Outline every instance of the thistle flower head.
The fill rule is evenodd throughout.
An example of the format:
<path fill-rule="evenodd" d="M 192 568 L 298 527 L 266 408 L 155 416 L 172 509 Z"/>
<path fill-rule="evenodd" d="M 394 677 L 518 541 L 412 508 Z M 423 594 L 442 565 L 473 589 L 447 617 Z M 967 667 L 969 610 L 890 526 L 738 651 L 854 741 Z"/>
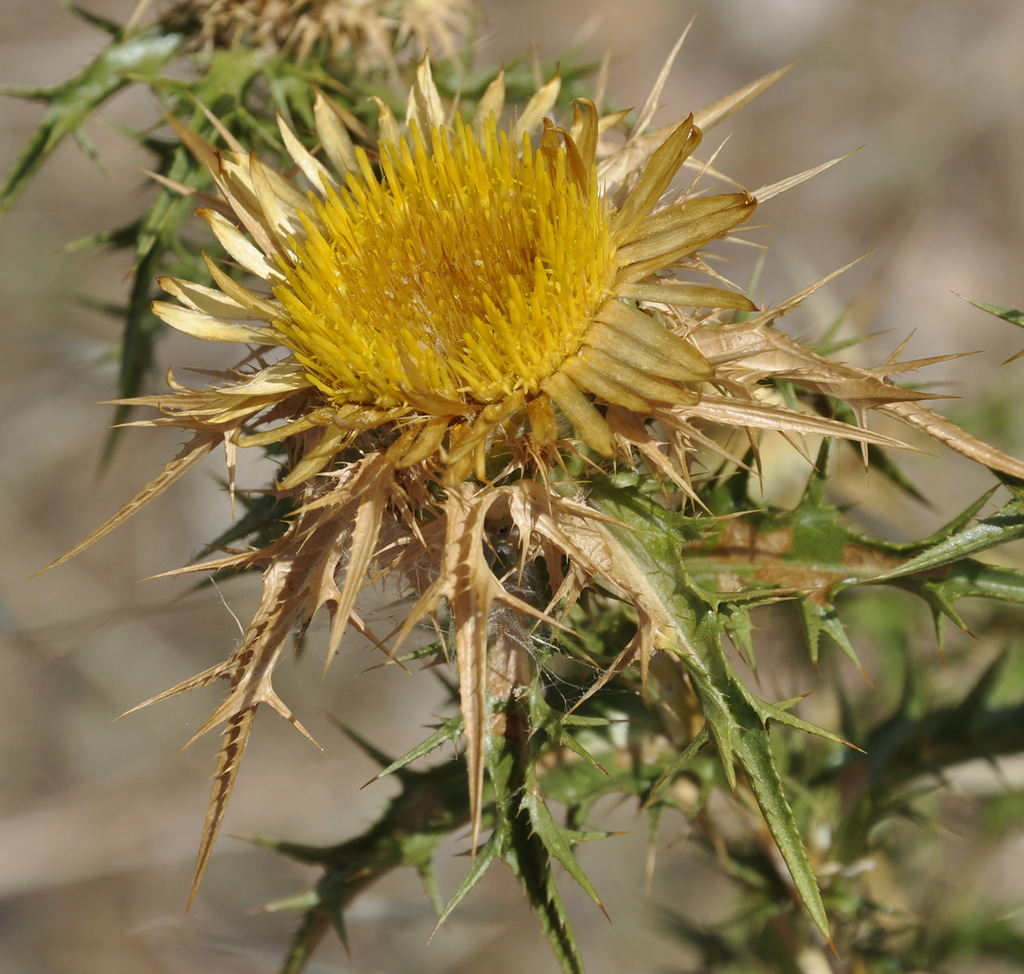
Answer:
<path fill-rule="evenodd" d="M 694 403 L 697 384 L 714 373 L 704 356 L 649 309 L 654 301 L 660 308 L 754 307 L 735 291 L 658 279 L 703 246 L 748 218 L 756 203 L 746 192 L 683 197 L 660 207 L 669 184 L 701 139 L 691 117 L 675 127 L 629 178 L 629 187 L 602 185 L 596 162 L 602 122 L 593 103 L 579 103 L 568 130 L 547 121 L 528 130 L 553 87 L 542 90 L 511 131 L 500 127 L 501 81 L 492 86 L 473 122 L 445 118 L 427 63 L 419 71 L 405 132 L 385 112 L 375 168 L 367 151 L 353 147 L 341 118 L 324 99 L 317 103 L 319 133 L 334 170 L 314 159 L 285 127 L 284 140 L 314 189 L 303 194 L 283 177 L 244 155 L 217 155 L 204 145 L 233 222 L 213 209 L 204 214 L 232 258 L 265 281 L 262 293 L 241 287 L 211 266 L 219 291 L 204 290 L 177 279 L 162 282 L 184 305 L 157 304 L 156 311 L 167 323 L 201 337 L 285 347 L 290 355 L 265 373 L 294 390 L 310 389 L 322 438 L 285 482 L 290 487 L 327 466 L 333 454 L 369 430 L 387 427 L 392 461 L 402 468 L 432 457 L 442 464 L 449 484 L 483 474 L 494 443 L 527 444 L 535 452 L 554 445 L 566 428 L 599 455 L 615 453 L 614 434 L 597 402 L 647 414 L 655 406 Z M 251 379 L 221 394 L 264 396 L 264 385 Z"/>
<path fill-rule="evenodd" d="M 677 636 L 664 608 L 566 467 L 575 454 L 594 467 L 606 460 L 647 472 L 691 495 L 690 470 L 695 443 L 723 450 L 702 430 L 707 421 L 742 430 L 773 429 L 894 445 L 889 437 L 763 399 L 762 379 L 772 374 L 846 400 L 858 411 L 881 407 L 949 442 L 943 428 L 886 377 L 910 366 L 890 360 L 875 370 L 838 367 L 773 331 L 772 321 L 806 296 L 731 326 L 705 309 L 756 310 L 750 300 L 717 278 L 697 252 L 748 220 L 757 202 L 745 190 L 701 196 L 694 185 L 670 189 L 702 138 L 694 116 L 650 134 L 648 128 L 667 68 L 623 145 L 609 149 L 605 135 L 623 116 L 603 116 L 594 102 L 580 101 L 563 124 L 551 120 L 559 80 L 540 87 L 513 122 L 505 122 L 503 79 L 490 85 L 471 120 L 446 108 L 425 60 L 418 69 L 402 124 L 382 105 L 377 143 L 356 148 L 344 112 L 321 95 L 314 104 L 321 158 L 282 122 L 281 137 L 292 163 L 281 173 L 245 151 L 223 128 L 224 152 L 177 124 L 178 135 L 210 169 L 220 193 L 202 213 L 231 261 L 250 276 L 245 285 L 207 257 L 213 286 L 168 277 L 160 283 L 178 301 L 154 305 L 163 321 L 195 337 L 247 346 L 240 365 L 203 390 L 171 382 L 171 393 L 141 399 L 163 415 L 148 422 L 192 431 L 180 454 L 116 516 L 64 558 L 91 544 L 171 484 L 215 447 L 282 445 L 286 464 L 275 490 L 293 499 L 295 511 L 284 532 L 261 548 L 232 552 L 181 571 L 262 568 L 263 599 L 240 644 L 224 662 L 149 700 L 149 704 L 224 677 L 230 693 L 196 734 L 227 724 L 195 877 L 198 884 L 222 820 L 257 706 L 265 703 L 302 728 L 272 687 L 273 670 L 295 632 L 324 607 L 332 614 L 329 659 L 349 625 L 372 636 L 356 608 L 367 579 L 391 574 L 403 580 L 415 599 L 397 640 L 426 618 L 454 633 L 474 822 L 480 827 L 484 743 L 493 702 L 515 684 L 513 650 L 499 667 L 493 655 L 509 631 L 491 626 L 492 610 L 552 623 L 597 581 L 635 606 L 639 627 L 616 667 L 638 660 L 643 674 L 653 652 Z M 726 116 L 775 81 L 776 72 L 703 112 L 707 122 Z M 539 598 L 516 583 L 528 563 L 542 564 L 549 587 Z M 510 553 L 496 558 L 495 526 L 512 539 Z M 755 194 L 767 198 L 793 179 Z"/>
<path fill-rule="evenodd" d="M 696 251 L 749 218 L 756 201 L 744 190 L 701 197 L 690 187 L 670 195 L 670 186 L 701 140 L 692 116 L 651 136 L 646 131 L 664 74 L 633 132 L 617 150 L 606 147 L 605 134 L 623 115 L 602 116 L 593 102 L 579 101 L 566 125 L 548 119 L 558 95 L 558 78 L 539 88 L 512 123 L 506 123 L 502 77 L 489 86 L 471 120 L 446 109 L 425 60 L 418 69 L 402 123 L 382 104 L 377 144 L 356 148 L 343 110 L 319 95 L 314 110 L 322 156 L 312 154 L 283 121 L 280 135 L 294 165 L 281 173 L 248 153 L 220 126 L 228 150 L 219 150 L 176 122 L 178 135 L 212 172 L 219 194 L 202 213 L 228 256 L 256 284 L 244 284 L 207 257 L 213 286 L 168 277 L 160 283 L 178 302 L 158 302 L 153 309 L 167 323 L 191 336 L 247 346 L 240 366 L 202 390 L 171 382 L 171 393 L 141 400 L 163 414 L 151 423 L 190 429 L 193 438 L 138 497 L 66 557 L 95 541 L 185 473 L 214 447 L 283 445 L 287 465 L 275 489 L 294 498 L 298 509 L 284 534 L 261 549 L 232 552 L 182 571 L 259 567 L 265 572 L 262 602 L 240 645 L 225 662 L 147 701 L 151 703 L 223 677 L 232 685 L 227 698 L 195 736 L 226 722 L 224 742 L 196 870 L 198 884 L 219 828 L 256 708 L 265 702 L 302 729 L 271 685 L 273 670 L 293 633 L 324 607 L 332 614 L 330 658 L 349 624 L 366 633 L 355 603 L 368 578 L 395 573 L 417 596 L 398 640 L 426 617 L 454 631 L 476 826 L 481 808 L 491 606 L 551 621 L 597 576 L 628 588 L 626 575 L 616 579 L 606 538 L 579 491 L 555 489 L 549 480 L 570 453 L 647 461 L 681 485 L 687 484 L 688 415 L 715 369 L 687 338 L 698 308 L 754 308 L 737 290 L 675 277 L 708 274 Z M 509 582 L 509 573 L 538 558 L 547 565 L 552 601 L 546 608 Z M 490 526 L 509 523 L 516 549 L 505 568 L 494 561 Z M 670 434 L 667 443 L 646 428 L 649 416 Z M 756 95 L 755 85 L 734 97 L 731 108 Z"/>
<path fill-rule="evenodd" d="M 453 126 L 434 128 L 427 144 L 416 128 L 396 146 L 382 146 L 383 179 L 374 174 L 365 153 L 358 154 L 363 174 L 314 204 L 314 220 L 304 221 L 305 238 L 295 246 L 295 264 L 283 266 L 286 281 L 273 289 L 285 311 L 274 323 L 323 396 L 337 405 L 360 404 L 427 414 L 438 409 L 449 412 L 538 395 L 542 384 L 579 350 L 614 278 L 609 223 L 600 194 L 591 190 L 594 166 L 581 160 L 576 174 L 569 169 L 569 136 L 555 136 L 535 151 L 528 133 L 517 147 L 491 115 L 478 142 L 471 127 L 457 118 Z"/>
<path fill-rule="evenodd" d="M 292 0 L 179 0 L 172 10 L 171 19 L 199 23 L 195 35 L 199 43 L 219 48 L 239 48 L 244 46 L 274 54 L 286 54 L 303 61 L 318 49 L 335 58 L 352 59 L 359 70 L 386 69 L 395 72 L 395 54 L 411 44 L 420 57 L 429 50 L 446 57 L 455 55 L 469 34 L 476 7 L 474 0 L 308 0 L 298 5 Z"/>

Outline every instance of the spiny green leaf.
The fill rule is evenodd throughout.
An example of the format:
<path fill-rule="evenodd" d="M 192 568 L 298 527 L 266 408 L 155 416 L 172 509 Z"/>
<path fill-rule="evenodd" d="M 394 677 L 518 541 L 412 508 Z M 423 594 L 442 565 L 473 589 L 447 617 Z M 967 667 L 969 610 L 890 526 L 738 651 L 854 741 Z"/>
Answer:
<path fill-rule="evenodd" d="M 1024 493 L 1010 488 L 1013 495 L 1011 500 L 996 513 L 939 541 L 916 556 L 896 567 L 871 578 L 873 582 L 887 581 L 929 571 L 954 563 L 1024 536 Z"/>
<path fill-rule="evenodd" d="M 577 862 L 571 846 L 574 842 L 585 841 L 609 837 L 612 833 L 605 832 L 582 832 L 563 828 L 556 823 L 540 793 L 535 790 L 524 795 L 522 804 L 529 816 L 536 837 L 541 841 L 547 854 L 556 859 L 607 917 L 607 913 L 596 890 Z"/>
<path fill-rule="evenodd" d="M 913 542 L 905 543 L 896 546 L 897 550 L 905 552 L 912 552 L 927 548 L 946 540 L 949 536 L 961 532 L 976 516 L 1000 488 L 996 486 L 986 491 L 979 498 L 968 505 L 963 511 L 959 512 L 930 536 Z"/>
<path fill-rule="evenodd" d="M 998 317 L 1010 323 L 1018 326 L 1024 328 L 1024 313 L 1020 310 L 996 305 L 967 298 L 968 302 L 981 310 Z"/>
<path fill-rule="evenodd" d="M 255 544 L 260 548 L 266 547 L 282 533 L 287 526 L 286 518 L 295 510 L 295 504 L 292 499 L 265 493 L 253 495 L 238 493 L 234 498 L 244 511 L 241 517 L 229 528 L 206 545 L 196 557 L 195 561 L 225 547 L 254 536 Z"/>
<path fill-rule="evenodd" d="M 972 559 L 965 559 L 950 566 L 943 578 L 943 586 L 953 600 L 965 597 L 979 597 L 1015 603 L 1024 603 L 1024 573 L 1019 570 L 986 564 Z"/>
<path fill-rule="evenodd" d="M 555 956 L 565 974 L 582 974 L 584 962 L 551 867 L 558 861 L 603 910 L 596 892 L 573 856 L 572 845 L 577 841 L 603 837 L 604 833 L 587 833 L 559 826 L 549 812 L 538 775 L 538 762 L 542 754 L 566 746 L 567 735 L 560 715 L 545 702 L 540 674 L 544 653 L 535 662 L 535 676 L 524 693 L 493 702 L 493 706 L 504 713 L 500 732 L 487 725 L 484 752 L 490 785 L 493 790 L 493 830 L 453 897 L 441 912 L 439 924 L 445 920 L 496 859 L 500 858 L 519 880 Z M 580 765 L 591 773 L 597 772 L 593 765 L 586 761 Z"/>
<path fill-rule="evenodd" d="M 92 11 L 88 10 L 69 0 L 60 0 L 61 5 L 89 24 L 114 37 L 121 37 L 124 28 L 119 24 Z"/>
<path fill-rule="evenodd" d="M 505 837 L 502 829 L 498 825 L 482 848 L 476 850 L 469 870 L 457 889 L 439 915 L 435 929 L 439 929 L 458 905 L 483 876 L 489 867 L 499 855 Z"/>
<path fill-rule="evenodd" d="M 828 730 L 796 716 L 790 712 L 790 707 L 803 698 L 777 703 L 770 703 L 760 699 L 749 693 L 746 688 L 741 686 L 741 690 L 749 703 L 758 714 L 763 724 L 767 725 L 768 721 L 772 720 L 811 735 L 816 736 L 836 744 L 853 747 L 850 743 L 838 735 Z"/>
<path fill-rule="evenodd" d="M 144 380 L 152 370 L 154 343 L 165 327 L 151 311 L 155 277 L 164 269 L 165 255 L 177 245 L 185 222 L 195 206 L 188 197 L 166 187 L 161 187 L 154 201 L 135 226 L 134 251 L 131 287 L 122 335 L 121 360 L 118 381 L 118 397 L 128 399 L 140 394 Z M 179 146 L 171 152 L 167 161 L 161 168 L 166 177 L 181 185 L 197 188 L 205 184 L 208 177 L 193 161 L 185 149 Z M 129 419 L 132 407 L 124 403 L 115 407 L 114 425 L 105 445 L 103 463 L 108 462 L 119 437 L 121 425 Z"/>
<path fill-rule="evenodd" d="M 727 756 L 722 751 L 722 739 L 728 740 L 728 760 L 737 760 L 745 772 L 769 829 L 811 918 L 825 936 L 829 937 L 829 924 L 817 882 L 773 756 L 766 722 L 769 717 L 836 740 L 836 736 L 797 719 L 782 710 L 756 700 L 736 677 L 722 651 L 719 636 L 713 623 L 708 618 L 689 635 L 693 653 L 681 653 L 681 658 L 690 673 L 705 709 L 709 699 L 714 701 L 713 708 L 705 712 L 724 766 Z"/>
<path fill-rule="evenodd" d="M 329 717 L 332 723 L 340 730 L 370 758 L 383 768 L 393 765 L 393 759 L 353 729 L 336 718 Z"/>
<path fill-rule="evenodd" d="M 305 919 L 288 955 L 283 970 L 295 974 L 303 969 L 324 931 L 332 925 L 344 943 L 345 934 L 344 909 L 367 887 L 398 866 L 415 867 L 439 912 L 442 906 L 431 866 L 437 846 L 447 835 L 469 822 L 469 811 L 465 781 L 465 762 L 461 759 L 446 762 L 418 773 L 407 769 L 398 771 L 403 790 L 388 803 L 384 813 L 366 833 L 334 846 L 317 847 L 263 837 L 250 840 L 305 863 L 323 866 L 325 873 L 314 890 L 267 905 L 263 910 L 305 909 Z M 359 738 L 359 742 L 373 752 L 379 761 L 386 756 Z M 423 745 L 412 750 L 418 754 L 427 752 Z M 405 759 L 390 764 L 392 771 Z"/>
<path fill-rule="evenodd" d="M 1007 653 L 1004 649 L 983 672 L 975 684 L 956 707 L 951 722 L 956 725 L 967 726 L 977 714 L 982 712 L 985 704 L 993 690 L 1006 664 Z"/>
<path fill-rule="evenodd" d="M 913 542 L 893 543 L 864 536 L 842 523 L 839 511 L 824 502 L 827 453 L 823 451 L 798 506 L 791 511 L 759 510 L 752 500 L 730 494 L 726 497 L 728 511 L 740 511 L 721 521 L 716 533 L 684 549 L 686 567 L 705 589 L 715 589 L 719 577 L 739 578 L 747 588 L 717 596 L 734 601 L 726 629 L 734 635 L 736 620 L 748 610 L 743 601 L 753 595 L 766 602 L 764 585 L 777 585 L 779 595 L 796 601 L 812 660 L 817 662 L 822 634 L 830 636 L 856 666 L 860 663 L 833 602 L 839 592 L 862 584 L 891 581 L 925 600 L 932 610 L 941 646 L 944 635 L 939 622 L 944 616 L 966 632 L 968 628 L 953 607 L 955 600 L 971 594 L 1020 602 L 1024 594 L 1024 575 L 1011 569 L 990 568 L 968 557 L 1024 535 L 1024 506 L 1017 496 L 997 514 L 976 524 L 970 523 L 998 487 L 986 493 L 929 538 Z M 720 504 L 724 495 L 716 491 L 713 502 Z M 748 642 L 744 650 L 749 657 L 753 648 Z"/>
<path fill-rule="evenodd" d="M 830 603 L 807 597 L 798 597 L 796 601 L 797 607 L 804 630 L 812 662 L 818 663 L 821 637 L 827 634 L 855 665 L 860 668 L 859 659 L 834 606 Z"/>
<path fill-rule="evenodd" d="M 679 656 L 693 682 L 731 787 L 735 787 L 734 762 L 738 762 L 746 773 L 765 820 L 811 918 L 825 936 L 829 936 L 829 924 L 816 879 L 772 754 L 766 722 L 768 716 L 788 722 L 795 720 L 780 709 L 774 712 L 754 705 L 756 698 L 745 688 L 730 667 L 721 643 L 723 624 L 716 610 L 716 600 L 694 584 L 684 565 L 678 535 L 673 532 L 684 522 L 638 490 L 626 491 L 617 488 L 629 485 L 621 478 L 607 478 L 591 496 L 591 503 L 616 519 L 608 527 L 660 598 L 662 608 L 675 625 L 679 636 Z"/>
<path fill-rule="evenodd" d="M 645 804 L 652 808 L 656 807 L 653 799 L 664 784 L 672 780 L 691 764 L 693 760 L 711 739 L 710 732 L 706 724 L 696 735 L 679 756 L 670 765 L 652 786 L 650 796 Z"/>
<path fill-rule="evenodd" d="M 462 718 L 461 714 L 444 721 L 428 738 L 399 758 L 389 764 L 376 775 L 374 780 L 381 778 L 398 771 L 414 761 L 430 753 L 444 744 L 457 742 L 462 733 Z"/>
<path fill-rule="evenodd" d="M 564 974 L 585 974 L 581 952 L 551 868 L 551 852 L 531 829 L 531 821 L 526 814 L 519 814 L 509 823 L 510 827 L 503 837 L 502 858 L 520 881 L 532 906 L 536 912 L 543 931 Z"/>
<path fill-rule="evenodd" d="M 740 756 L 748 781 L 774 840 L 791 874 L 797 890 L 813 920 L 824 936 L 829 937 L 829 925 L 813 869 L 810 864 L 798 824 L 785 791 L 785 784 L 778 770 L 767 733 L 756 732 L 744 734 Z"/>
<path fill-rule="evenodd" d="M 305 969 L 317 946 L 329 928 L 333 926 L 346 950 L 348 950 L 348 944 L 343 917 L 339 911 L 336 917 L 329 916 L 323 912 L 310 912 L 303 919 L 302 923 L 292 939 L 292 943 L 278 974 L 300 974 Z"/>
<path fill-rule="evenodd" d="M 756 669 L 756 662 L 753 638 L 753 625 L 748 608 L 735 604 L 723 604 L 720 610 L 724 630 L 735 648 L 740 652 L 751 669 Z"/>
<path fill-rule="evenodd" d="M 134 73 L 155 71 L 172 60 L 182 47 L 183 39 L 180 35 L 165 33 L 158 27 L 141 33 L 115 40 L 104 49 L 97 58 L 75 77 L 49 90 L 43 97 L 49 106 L 41 122 L 18 157 L 0 189 L 0 216 L 7 211 L 51 153 L 67 135 L 75 133 L 96 109 L 129 83 Z"/>
<path fill-rule="evenodd" d="M 560 736 L 560 743 L 595 768 L 607 774 L 600 762 L 572 735 L 565 733 Z"/>

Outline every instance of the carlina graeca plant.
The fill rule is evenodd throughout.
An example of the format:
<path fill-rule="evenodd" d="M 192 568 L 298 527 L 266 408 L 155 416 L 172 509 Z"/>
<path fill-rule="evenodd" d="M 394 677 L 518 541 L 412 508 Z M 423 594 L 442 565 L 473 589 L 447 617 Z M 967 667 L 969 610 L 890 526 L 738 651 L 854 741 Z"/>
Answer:
<path fill-rule="evenodd" d="M 1024 464 L 958 428 L 925 405 L 932 394 L 895 385 L 891 378 L 949 357 L 900 362 L 898 352 L 872 369 L 837 361 L 784 335 L 774 324 L 826 283 L 819 281 L 780 305 L 762 309 L 723 276 L 710 249 L 736 243 L 757 207 L 826 167 L 753 190 L 702 191 L 718 172 L 699 153 L 704 133 L 772 86 L 785 71 L 763 77 L 702 111 L 664 124 L 657 112 L 678 43 L 637 115 L 603 109 L 600 90 L 562 105 L 559 75 L 537 84 L 521 105 L 511 105 L 505 75 L 497 73 L 473 104 L 446 96 L 428 59 L 417 62 L 401 113 L 380 100 L 372 128 L 321 89 L 311 96 L 312 131 L 277 118 L 283 165 L 253 151 L 211 111 L 195 113 L 209 137 L 178 116 L 167 116 L 174 136 L 212 178 L 213 192 L 163 173 L 163 187 L 197 202 L 225 257 L 202 256 L 208 280 L 162 275 L 155 315 L 187 336 L 240 345 L 238 364 L 195 389 L 169 375 L 169 391 L 123 401 L 157 413 L 134 425 L 178 427 L 188 435 L 179 453 L 123 509 L 51 568 L 98 541 L 221 446 L 231 472 L 238 449 L 269 451 L 281 464 L 269 493 L 276 530 L 237 536 L 216 555 L 177 573 L 262 572 L 262 597 L 239 645 L 223 661 L 142 703 L 136 709 L 224 679 L 229 692 L 192 739 L 221 727 L 223 736 L 190 896 L 195 896 L 222 824 L 257 709 L 264 703 L 310 736 L 271 684 L 277 664 L 321 609 L 330 616 L 327 665 L 351 626 L 393 656 L 424 621 L 438 640 L 407 658 L 452 658 L 458 675 L 458 714 L 387 770 L 401 776 L 404 796 L 425 783 L 443 794 L 444 814 L 424 813 L 409 828 L 430 839 L 415 855 L 396 840 L 400 828 L 386 816 L 376 860 L 337 894 L 320 887 L 288 969 L 298 970 L 321 931 L 332 922 L 343 935 L 342 909 L 366 883 L 393 865 L 413 864 L 429 879 L 437 837 L 468 825 L 472 858 L 465 882 L 439 911 L 443 920 L 496 858 L 518 875 L 565 970 L 581 970 L 582 960 L 551 872 L 556 861 L 600 904 L 572 849 L 589 837 L 583 818 L 602 785 L 573 805 L 563 792 L 565 766 L 583 766 L 628 791 L 592 749 L 612 719 L 599 701 L 610 684 L 629 688 L 652 722 L 649 740 L 661 748 L 636 795 L 650 806 L 702 751 L 716 752 L 725 785 L 758 805 L 798 898 L 825 941 L 831 929 L 815 872 L 769 744 L 769 724 L 789 725 L 841 744 L 842 738 L 756 696 L 736 675 L 722 638 L 744 647 L 752 607 L 784 598 L 798 601 L 815 646 L 822 631 L 849 647 L 828 614 L 838 589 L 935 570 L 937 554 L 806 569 L 798 586 L 757 543 L 755 512 L 722 485 L 739 484 L 758 466 L 762 433 L 860 443 L 866 460 L 902 443 L 869 427 L 873 414 L 889 415 L 1007 478 L 1024 478 Z M 408 615 L 391 638 L 373 632 L 358 612 L 360 594 L 388 577 L 413 595 Z M 587 690 L 561 709 L 544 692 L 559 666 L 591 674 Z M 462 742 L 464 757 L 435 775 L 407 766 L 450 741 Z M 280 849 L 336 871 L 354 868 L 337 854 L 280 843 Z M 295 29 L 278 41 L 310 58 L 313 37 Z M 748 558 L 711 571 L 708 560 L 740 549 Z M 557 823 L 547 803 L 557 799 L 570 807 L 570 822 Z M 211 44 L 234 31 L 231 21 L 202 35 Z M 394 78 L 395 59 L 382 57 L 379 70 Z M 827 445 L 814 470 L 827 470 Z"/>

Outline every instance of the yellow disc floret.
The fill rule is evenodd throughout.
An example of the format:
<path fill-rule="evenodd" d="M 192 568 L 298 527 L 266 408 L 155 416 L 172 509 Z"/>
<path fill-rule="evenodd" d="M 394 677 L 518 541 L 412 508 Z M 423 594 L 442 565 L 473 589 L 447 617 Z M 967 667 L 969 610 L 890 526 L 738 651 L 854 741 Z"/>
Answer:
<path fill-rule="evenodd" d="M 397 144 L 381 142 L 380 178 L 361 153 L 361 174 L 351 174 L 340 189 L 327 188 L 323 200 L 311 195 L 312 215 L 305 219 L 305 238 L 294 243 L 294 258 L 281 264 L 286 281 L 274 289 L 285 313 L 274 323 L 315 385 L 331 402 L 400 409 L 426 396 L 472 406 L 498 402 L 514 395 L 530 397 L 579 348 L 615 273 L 609 225 L 592 168 L 583 167 L 569 136 L 548 130 L 537 149 L 526 135 L 520 148 L 490 118 L 479 137 L 462 121 L 431 131 L 429 147 L 415 128 Z"/>

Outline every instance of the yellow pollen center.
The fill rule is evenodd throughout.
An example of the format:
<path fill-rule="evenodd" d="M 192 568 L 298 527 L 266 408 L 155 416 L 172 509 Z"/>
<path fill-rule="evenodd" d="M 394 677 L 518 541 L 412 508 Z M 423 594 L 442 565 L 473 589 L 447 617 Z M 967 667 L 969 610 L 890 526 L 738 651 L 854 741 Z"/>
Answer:
<path fill-rule="evenodd" d="M 536 150 L 525 136 L 521 150 L 491 120 L 479 138 L 458 118 L 453 127 L 434 129 L 429 150 L 416 129 L 396 146 L 382 142 L 380 179 L 361 155 L 361 175 L 351 174 L 339 192 L 329 188 L 305 221 L 305 238 L 294 243 L 294 259 L 281 267 L 287 281 L 274 289 L 284 312 L 274 323 L 315 385 L 335 404 L 356 403 L 391 408 L 422 401 L 424 395 L 467 404 L 493 403 L 515 394 L 529 396 L 581 346 L 592 318 L 607 294 L 614 271 L 609 225 L 590 160 L 581 167 L 575 148 L 549 131 Z"/>

